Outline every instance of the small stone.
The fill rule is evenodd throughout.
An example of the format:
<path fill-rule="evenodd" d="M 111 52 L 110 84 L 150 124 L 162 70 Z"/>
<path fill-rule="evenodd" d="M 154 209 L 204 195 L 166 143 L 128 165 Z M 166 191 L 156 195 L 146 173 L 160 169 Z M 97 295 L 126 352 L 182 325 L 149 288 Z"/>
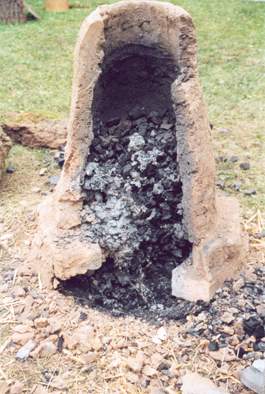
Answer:
<path fill-rule="evenodd" d="M 42 348 L 39 354 L 39 355 L 41 358 L 45 357 L 49 357 L 57 353 L 57 346 L 55 345 L 51 342 L 45 342 L 40 344 Z"/>
<path fill-rule="evenodd" d="M 219 331 L 229 335 L 231 336 L 234 335 L 234 329 L 231 327 L 227 326 L 223 326 L 219 328 Z"/>
<path fill-rule="evenodd" d="M 40 193 L 41 191 L 42 190 L 38 187 L 34 187 L 30 190 L 34 193 Z"/>
<path fill-rule="evenodd" d="M 211 351 L 217 351 L 219 350 L 219 346 L 218 342 L 212 341 L 208 344 L 208 349 Z"/>
<path fill-rule="evenodd" d="M 242 186 L 242 183 L 241 182 L 237 182 L 233 185 L 233 189 L 236 191 L 239 191 Z"/>
<path fill-rule="evenodd" d="M 35 335 L 33 332 L 27 332 L 22 334 L 18 333 L 14 333 L 12 336 L 12 341 L 16 343 L 17 344 L 24 346 L 27 342 L 34 339 Z"/>
<path fill-rule="evenodd" d="M 6 382 L 2 381 L 0 381 L 0 394 L 6 394 L 9 390 L 8 384 Z"/>
<path fill-rule="evenodd" d="M 53 175 L 49 176 L 49 177 L 45 183 L 46 184 L 57 185 L 57 183 L 58 183 L 60 179 L 60 175 L 56 175 L 54 176 Z"/>
<path fill-rule="evenodd" d="M 233 284 L 233 291 L 237 293 L 240 289 L 241 288 L 243 287 L 245 283 L 243 278 L 242 277 L 240 278 L 235 282 Z"/>
<path fill-rule="evenodd" d="M 15 357 L 18 361 L 23 362 L 29 357 L 31 351 L 35 349 L 36 345 L 37 346 L 35 341 L 31 340 L 30 340 L 19 350 L 15 356 Z"/>
<path fill-rule="evenodd" d="M 126 378 L 130 383 L 135 384 L 137 382 L 138 382 L 139 379 L 137 375 L 135 374 L 131 374 L 127 376 L 126 377 Z"/>
<path fill-rule="evenodd" d="M 40 385 L 34 385 L 31 391 L 30 390 L 30 394 L 45 394 L 47 393 L 46 389 L 47 388 Z"/>
<path fill-rule="evenodd" d="M 265 237 L 265 232 L 260 232 L 262 233 L 257 234 L 257 237 L 260 239 L 264 237 Z"/>
<path fill-rule="evenodd" d="M 210 351 L 210 354 L 213 359 L 223 362 L 224 361 L 233 361 L 237 359 L 236 355 L 234 354 L 233 350 L 227 347 L 222 347 L 224 348 L 221 348 L 217 351 L 216 352 Z"/>
<path fill-rule="evenodd" d="M 18 381 L 17 381 L 11 386 L 10 393 L 11 394 L 22 394 L 23 390 L 25 386 L 22 382 Z"/>
<path fill-rule="evenodd" d="M 83 312 L 81 312 L 79 317 L 79 321 L 81 322 L 87 319 L 87 314 Z"/>
<path fill-rule="evenodd" d="M 19 333 L 22 334 L 30 332 L 33 332 L 32 328 L 28 325 L 24 324 L 20 324 L 14 327 L 13 328 L 14 331 Z"/>
<path fill-rule="evenodd" d="M 243 170 L 249 170 L 250 168 L 250 163 L 246 162 L 244 162 L 240 164 L 240 168 Z"/>
<path fill-rule="evenodd" d="M 257 313 L 263 315 L 261 316 L 265 317 L 265 306 L 263 303 L 262 305 L 258 305 L 256 308 Z"/>
<path fill-rule="evenodd" d="M 162 356 L 161 355 L 161 354 L 156 353 L 151 356 L 151 363 L 153 367 L 153 368 L 157 369 L 159 366 L 163 361 L 164 360 Z"/>
<path fill-rule="evenodd" d="M 91 343 L 92 348 L 97 351 L 102 347 L 102 344 L 99 338 L 96 338 L 92 340 Z"/>
<path fill-rule="evenodd" d="M 216 182 L 216 186 L 220 187 L 224 187 L 225 183 L 223 180 L 217 180 Z"/>
<path fill-rule="evenodd" d="M 67 388 L 67 384 L 66 381 L 59 376 L 55 376 L 51 381 L 50 384 L 49 382 L 50 387 L 54 388 L 58 390 L 62 390 L 66 388 Z"/>
<path fill-rule="evenodd" d="M 83 354 L 81 357 L 81 358 L 86 364 L 90 364 L 94 362 L 96 358 L 96 354 L 93 352 L 88 352 L 87 354 Z"/>
<path fill-rule="evenodd" d="M 43 175 L 47 172 L 47 168 L 43 168 L 39 171 L 39 175 L 41 176 L 45 176 Z"/>
<path fill-rule="evenodd" d="M 238 372 L 241 382 L 247 387 L 259 394 L 265 394 L 265 360 L 255 360 L 252 366 L 248 367 L 242 371 Z"/>
<path fill-rule="evenodd" d="M 58 333 L 60 330 L 61 332 L 62 324 L 62 323 L 58 321 L 56 321 L 49 324 L 51 325 L 47 327 L 46 331 L 51 334 Z"/>
<path fill-rule="evenodd" d="M 63 335 L 64 341 L 64 345 L 67 349 L 72 350 L 76 348 L 78 343 L 77 342 L 76 340 L 71 337 L 71 336 L 66 333 L 61 334 Z"/>
<path fill-rule="evenodd" d="M 216 159 L 217 163 L 222 162 L 226 162 L 227 161 L 227 157 L 225 156 L 221 156 Z"/>
<path fill-rule="evenodd" d="M 226 129 L 221 129 L 221 133 L 227 134 L 229 131 Z"/>
<path fill-rule="evenodd" d="M 213 382 L 209 379 L 203 377 L 196 372 L 192 373 L 190 373 L 185 375 L 182 379 L 183 383 L 182 388 L 182 394 L 230 394 L 227 392 L 220 388 L 217 388 Z"/>
<path fill-rule="evenodd" d="M 250 188 L 250 189 L 244 191 L 244 195 L 249 195 L 247 196 L 251 195 L 255 195 L 256 194 L 256 190 L 254 188 Z"/>
<path fill-rule="evenodd" d="M 232 322 L 234 319 L 235 321 L 235 317 L 231 314 L 233 313 L 226 312 L 221 316 L 221 319 L 224 323 L 228 324 Z"/>
<path fill-rule="evenodd" d="M 233 163 L 238 161 L 238 157 L 236 156 L 231 156 L 230 162 L 232 162 Z"/>
<path fill-rule="evenodd" d="M 164 327 L 160 327 L 158 330 L 157 335 L 158 338 L 163 341 L 167 339 L 167 335 L 166 331 Z"/>
<path fill-rule="evenodd" d="M 143 369 L 142 368 L 142 373 L 146 375 L 147 376 L 154 376 L 152 375 L 156 374 L 157 371 L 149 365 L 145 365 Z"/>
<path fill-rule="evenodd" d="M 17 286 L 13 288 L 12 292 L 15 296 L 16 297 L 24 297 L 26 293 L 24 289 L 20 286 Z"/>
<path fill-rule="evenodd" d="M 0 286 L 0 293 L 4 293 L 8 291 L 9 286 L 8 283 L 6 283 Z"/>
<path fill-rule="evenodd" d="M 46 196 L 47 196 L 51 193 L 48 191 L 41 191 L 41 195 Z"/>
<path fill-rule="evenodd" d="M 135 372 L 140 372 L 143 366 L 144 357 L 142 352 L 141 351 L 137 353 L 136 357 L 130 357 L 127 359 L 127 363 L 130 368 Z"/>
<path fill-rule="evenodd" d="M 231 343 L 232 346 L 236 346 L 240 343 L 238 337 L 238 335 L 234 335 L 232 340 Z"/>
<path fill-rule="evenodd" d="M 6 173 L 14 173 L 15 172 L 15 168 L 11 166 L 8 166 L 6 170 Z"/>

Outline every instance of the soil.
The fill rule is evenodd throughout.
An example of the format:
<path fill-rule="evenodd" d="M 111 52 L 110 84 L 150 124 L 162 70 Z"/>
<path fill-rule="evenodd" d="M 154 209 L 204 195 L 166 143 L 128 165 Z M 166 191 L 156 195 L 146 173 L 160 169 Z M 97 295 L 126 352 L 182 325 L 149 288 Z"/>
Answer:
<path fill-rule="evenodd" d="M 108 280 L 101 284 L 96 272 L 92 278 L 78 277 L 72 282 L 64 283 L 64 289 L 50 291 L 42 285 L 41 278 L 34 269 L 34 262 L 27 260 L 31 239 L 35 232 L 35 211 L 38 202 L 45 197 L 36 192 L 34 185 L 41 190 L 50 188 L 44 185 L 49 175 L 60 173 L 52 168 L 41 178 L 39 174 L 40 163 L 28 173 L 19 168 L 16 156 L 10 156 L 10 163 L 17 171 L 13 174 L 4 174 L 1 186 L 0 256 L 1 262 L 0 289 L 1 373 L 2 379 L 1 386 L 13 391 L 19 386 L 23 392 L 39 394 L 50 392 L 71 393 L 152 393 L 181 393 L 182 377 L 190 370 L 210 378 L 217 385 L 231 394 L 252 393 L 240 383 L 238 371 L 252 365 L 253 360 L 264 356 L 260 350 L 261 336 L 244 329 L 254 319 L 258 327 L 262 326 L 264 318 L 263 290 L 265 282 L 265 267 L 263 241 L 255 236 L 260 232 L 259 214 L 246 224 L 246 228 L 251 234 L 251 255 L 248 262 L 248 270 L 243 276 L 241 285 L 228 281 L 222 290 L 218 291 L 210 303 L 193 303 L 170 297 L 169 284 L 163 283 L 163 289 L 169 289 L 158 296 L 151 306 L 136 293 L 137 307 L 124 301 L 114 310 L 96 303 L 97 295 L 94 289 L 106 285 Z M 33 340 L 36 346 L 24 362 L 14 357 L 28 340 Z M 118 272 L 113 269 L 111 281 L 116 282 L 112 291 L 114 299 L 115 288 L 121 290 Z M 14 180 L 21 181 L 19 199 L 13 190 Z M 153 275 L 156 279 L 154 289 L 159 282 L 158 277 L 161 273 L 159 266 Z M 214 351 L 210 350 L 213 342 L 218 344 Z M 47 157 L 52 157 L 47 150 L 47 156 L 43 158 L 43 167 Z M 132 295 L 129 302 L 135 302 Z"/>

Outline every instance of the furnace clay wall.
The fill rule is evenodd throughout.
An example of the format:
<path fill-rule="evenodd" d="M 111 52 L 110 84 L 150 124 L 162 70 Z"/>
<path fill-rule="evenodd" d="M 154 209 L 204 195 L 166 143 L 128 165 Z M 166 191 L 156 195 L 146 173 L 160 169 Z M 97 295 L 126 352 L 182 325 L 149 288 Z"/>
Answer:
<path fill-rule="evenodd" d="M 54 194 L 48 197 L 39 209 L 39 231 L 36 237 L 33 254 L 42 268 L 43 279 L 50 283 L 56 278 L 64 279 L 99 268 L 106 258 L 98 243 L 89 245 L 80 242 L 83 203 L 82 188 L 82 177 L 87 161 L 93 136 L 93 113 L 92 109 L 96 85 L 105 68 L 111 70 L 111 65 L 134 48 L 139 49 L 139 54 L 144 55 L 143 47 L 146 53 L 157 58 L 167 59 L 174 71 L 174 81 L 171 86 L 171 97 L 176 119 L 177 160 L 182 183 L 183 201 L 183 222 L 193 249 L 191 259 L 175 269 L 173 276 L 173 294 L 192 300 L 199 299 L 209 300 L 217 288 L 226 280 L 239 274 L 244 267 L 247 250 L 247 241 L 243 231 L 237 202 L 229 198 L 216 198 L 216 179 L 211 136 L 205 103 L 197 74 L 197 52 L 194 28 L 191 18 L 184 10 L 171 4 L 148 1 L 126 1 L 107 6 L 101 6 L 85 20 L 80 30 L 74 56 L 74 72 L 72 102 L 66 150 L 66 160 L 60 181 Z"/>

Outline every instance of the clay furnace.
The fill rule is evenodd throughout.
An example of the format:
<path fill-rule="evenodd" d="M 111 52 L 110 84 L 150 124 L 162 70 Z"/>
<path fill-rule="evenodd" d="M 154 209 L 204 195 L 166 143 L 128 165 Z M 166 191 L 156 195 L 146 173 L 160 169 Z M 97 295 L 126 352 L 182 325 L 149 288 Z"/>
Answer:
<path fill-rule="evenodd" d="M 39 226 L 35 241 L 35 255 L 45 281 L 53 284 L 79 274 L 92 273 L 111 260 L 120 271 L 119 281 L 126 285 L 130 278 L 131 267 L 160 264 L 172 273 L 172 295 L 193 301 L 201 299 L 208 301 L 225 280 L 236 277 L 242 270 L 246 261 L 247 240 L 242 228 L 238 204 L 235 199 L 217 197 L 216 192 L 216 179 L 211 136 L 206 107 L 197 74 L 197 52 L 194 28 L 191 18 L 184 10 L 171 4 L 149 1 L 133 1 L 101 6 L 84 21 L 79 34 L 74 57 L 74 72 L 72 102 L 66 151 L 66 160 L 59 183 L 54 194 L 47 197 L 39 209 Z"/>

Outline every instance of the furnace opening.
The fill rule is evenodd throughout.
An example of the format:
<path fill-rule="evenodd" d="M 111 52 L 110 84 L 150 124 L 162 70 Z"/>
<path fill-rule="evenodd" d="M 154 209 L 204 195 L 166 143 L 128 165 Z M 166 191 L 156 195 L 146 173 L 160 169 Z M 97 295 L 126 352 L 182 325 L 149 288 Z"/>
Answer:
<path fill-rule="evenodd" d="M 83 176 L 82 192 L 84 200 L 82 216 L 83 217 L 81 242 L 99 243 L 107 260 L 101 268 L 88 277 L 81 277 L 69 280 L 65 285 L 73 290 L 76 286 L 92 296 L 92 304 L 111 309 L 126 311 L 153 306 L 154 310 L 165 301 L 171 306 L 175 299 L 171 297 L 171 280 L 172 270 L 188 258 L 191 252 L 191 245 L 188 239 L 188 235 L 183 225 L 182 186 L 177 159 L 176 146 L 175 116 L 171 99 L 171 85 L 176 77 L 173 64 L 167 57 L 141 56 L 142 47 L 137 53 L 128 53 L 128 48 L 125 56 L 124 52 L 111 62 L 107 61 L 103 62 L 101 75 L 95 87 L 92 109 L 93 119 L 93 138 Z"/>

